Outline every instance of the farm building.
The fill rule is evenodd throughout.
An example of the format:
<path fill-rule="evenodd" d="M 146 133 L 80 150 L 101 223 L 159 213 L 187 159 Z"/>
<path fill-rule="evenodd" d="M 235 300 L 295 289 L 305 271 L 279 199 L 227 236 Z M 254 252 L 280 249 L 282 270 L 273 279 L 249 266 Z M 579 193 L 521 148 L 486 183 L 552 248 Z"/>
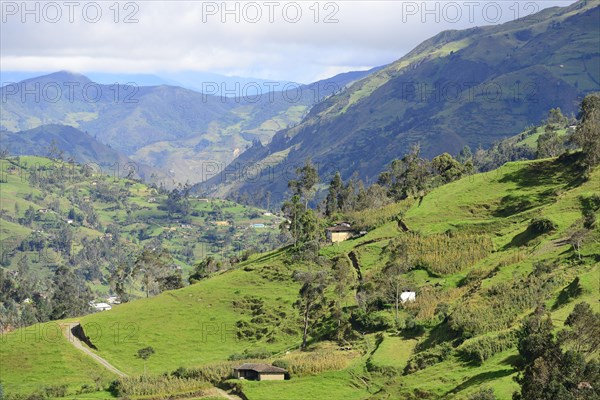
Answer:
<path fill-rule="evenodd" d="M 342 222 L 326 229 L 326 238 L 329 243 L 338 243 L 346 240 L 354 236 L 354 231 L 349 223 L 346 222 Z"/>
<path fill-rule="evenodd" d="M 258 381 L 269 380 L 284 380 L 287 373 L 285 369 L 280 368 L 266 364 L 250 363 L 245 363 L 234 369 L 234 376 L 239 379 L 258 380 Z"/>
<path fill-rule="evenodd" d="M 410 291 L 406 290 L 401 293 L 400 298 L 402 303 L 411 302 L 415 301 L 416 299 L 416 294 L 414 291 Z"/>
<path fill-rule="evenodd" d="M 90 305 L 92 307 L 97 311 L 104 311 L 111 310 L 112 308 L 112 306 L 106 303 L 101 302 L 99 303 L 95 303 L 91 302 Z"/>

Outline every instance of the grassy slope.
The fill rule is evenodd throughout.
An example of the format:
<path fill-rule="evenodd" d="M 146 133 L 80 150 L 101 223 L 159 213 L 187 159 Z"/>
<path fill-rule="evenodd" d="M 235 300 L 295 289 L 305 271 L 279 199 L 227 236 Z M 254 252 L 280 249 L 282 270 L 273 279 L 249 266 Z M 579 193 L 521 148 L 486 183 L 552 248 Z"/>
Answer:
<path fill-rule="evenodd" d="M 568 245 L 557 246 L 554 241 L 565 237 L 570 226 L 581 217 L 577 196 L 597 193 L 600 189 L 600 168 L 594 171 L 589 181 L 581 183 L 567 164 L 549 160 L 509 163 L 499 170 L 466 178 L 435 190 L 407 211 L 405 221 L 411 230 L 429 234 L 455 230 L 485 233 L 493 237 L 496 251 L 472 267 L 451 275 L 433 278 L 423 271 L 412 271 L 414 280 L 419 286 L 438 281 L 446 292 L 452 292 L 471 268 L 496 269 L 496 274 L 481 283 L 484 288 L 499 282 L 510 281 L 530 271 L 534 261 L 547 259 L 560 260 L 560 266 L 553 272 L 561 285 L 546 302 L 551 307 L 562 288 L 576 276 L 580 277 L 584 292 L 578 299 L 554 310 L 552 316 L 559 328 L 577 301 L 589 301 L 598 311 L 600 235 L 596 234 L 584 249 L 585 265 L 569 265 L 573 255 Z M 151 345 L 158 351 L 147 362 L 148 371 L 159 372 L 226 359 L 230 354 L 250 348 L 264 348 L 276 352 L 297 344 L 300 337 L 283 335 L 274 343 L 235 340 L 230 331 L 221 337 L 223 327 L 232 328 L 236 320 L 248 318 L 233 310 L 232 300 L 244 295 L 259 296 L 270 308 L 280 304 L 292 316 L 295 312 L 291 306 L 298 288 L 287 279 L 277 281 L 265 266 L 284 268 L 279 251 L 248 260 L 242 267 L 178 291 L 168 292 L 154 298 L 123 305 L 110 311 L 81 318 L 99 349 L 98 353 L 126 372 L 143 372 L 145 365 L 134 357 L 136 349 Z M 378 377 L 367 387 L 350 373 L 365 373 L 359 365 L 347 370 L 299 378 L 286 382 L 247 383 L 246 389 L 250 399 L 278 398 L 285 393 L 285 399 L 305 399 L 307 394 L 321 395 L 324 387 L 331 398 L 372 398 L 400 398 L 415 389 L 427 390 L 446 398 L 462 398 L 482 385 L 491 385 L 500 399 L 508 399 L 516 386 L 512 379 L 514 373 L 510 362 L 516 350 L 510 350 L 493 356 L 477 369 L 453 356 L 444 362 L 406 376 L 396 376 L 390 381 Z M 324 248 L 322 255 L 333 257 L 355 250 L 366 269 L 376 269 L 386 261 L 383 249 L 390 238 L 401 234 L 391 221 L 360 238 Z M 403 368 L 414 343 L 387 335 L 370 359 L 375 365 Z M 531 218 L 539 216 L 548 217 L 558 225 L 556 232 L 535 239 L 524 234 Z M 2 372 L 5 382 L 13 382 L 17 390 L 34 389 L 36 384 L 16 378 L 30 373 L 18 362 Z M 10 359 L 27 350 L 17 347 L 19 331 L 3 337 L 1 355 Z M 526 255 L 510 263 L 514 251 L 520 251 Z M 60 368 L 54 374 L 57 383 L 64 379 Z M 100 328 L 102 336 L 92 334 L 93 326 Z M 51 360 L 43 357 L 38 362 L 48 364 Z"/>
<path fill-rule="evenodd" d="M 104 384 L 114 376 L 81 352 L 73 347 L 61 333 L 61 328 L 55 321 L 43 324 L 37 324 L 20 330 L 14 333 L 0 336 L 0 379 L 5 389 L 8 393 L 23 392 L 27 393 L 48 386 L 56 384 L 66 384 L 77 389 L 84 384 L 95 386 L 94 381 L 97 377 Z"/>
<path fill-rule="evenodd" d="M 271 306 L 282 304 L 291 312 L 291 303 L 295 300 L 296 286 L 273 283 L 260 277 L 258 273 L 235 270 L 177 291 L 168 292 L 149 300 L 141 300 L 116 308 L 109 313 L 97 313 L 80 319 L 84 326 L 98 326 L 102 332 L 102 337 L 92 339 L 99 349 L 99 354 L 113 362 L 115 366 L 129 373 L 144 371 L 143 361 L 135 358 L 137 349 L 148 346 L 156 348 L 156 354 L 147 361 L 147 371 L 158 372 L 175 369 L 181 366 L 199 365 L 226 359 L 232 354 L 241 352 L 245 349 L 264 348 L 274 351 L 283 350 L 291 344 L 297 343 L 298 337 L 292 336 L 275 343 L 240 341 L 235 337 L 235 322 L 243 317 L 233 309 L 232 301 L 246 294 L 260 297 Z"/>

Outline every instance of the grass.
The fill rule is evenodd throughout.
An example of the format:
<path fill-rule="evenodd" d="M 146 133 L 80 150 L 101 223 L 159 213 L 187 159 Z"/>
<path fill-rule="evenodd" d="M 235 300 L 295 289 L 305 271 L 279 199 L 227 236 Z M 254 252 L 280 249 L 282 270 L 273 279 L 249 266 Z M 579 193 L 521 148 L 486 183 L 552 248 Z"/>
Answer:
<path fill-rule="evenodd" d="M 400 371 L 404 369 L 408 360 L 411 356 L 418 342 L 416 339 L 407 339 L 400 337 L 386 334 L 383 340 L 371 358 L 371 362 L 378 367 L 392 367 L 397 369 Z"/>
<path fill-rule="evenodd" d="M 484 291 L 499 284 L 514 282 L 530 273 L 537 261 L 554 260 L 557 265 L 551 273 L 555 286 L 544 299 L 558 330 L 577 302 L 587 301 L 600 312 L 597 295 L 600 290 L 599 234 L 593 234 L 582 250 L 583 263 L 579 264 L 569 245 L 558 245 L 557 240 L 565 237 L 581 217 L 578 196 L 597 193 L 600 180 L 600 169 L 596 169 L 587 182 L 576 181 L 569 159 L 512 163 L 492 173 L 475 175 L 434 190 L 420 202 L 416 202 L 406 211 L 405 222 L 412 231 L 419 232 L 425 237 L 447 231 L 489 235 L 494 240 L 494 251 L 465 270 L 440 277 L 432 277 L 423 269 L 412 270 L 407 277 L 422 298 L 402 311 L 403 319 L 408 310 L 414 311 L 427 330 L 423 336 L 407 339 L 387 332 L 369 362 L 383 371 L 387 366 L 401 372 L 418 345 L 427 346 L 449 339 L 445 326 L 435 319 L 433 307 L 439 302 L 446 302 L 452 310 L 466 300 L 483 295 Z M 250 316 L 233 307 L 233 301 L 249 295 L 261 299 L 268 310 L 280 310 L 286 312 L 285 323 L 293 323 L 298 312 L 291 305 L 296 299 L 299 286 L 288 278 L 294 270 L 283 262 L 287 252 L 282 249 L 266 253 L 253 255 L 235 269 L 179 290 L 121 305 L 108 312 L 89 315 L 79 319 L 98 348 L 97 353 L 127 373 L 159 373 L 224 361 L 232 354 L 254 349 L 266 349 L 281 358 L 286 349 L 300 344 L 299 334 L 286 335 L 277 332 L 272 343 L 265 338 L 258 340 L 241 340 L 236 337 L 235 323 L 240 320 L 250 321 Z M 512 349 L 494 355 L 477 367 L 460 359 L 455 353 L 444 361 L 408 375 L 366 373 L 367 355 L 358 358 L 346 369 L 307 376 L 295 376 L 284 382 L 242 382 L 244 394 L 250 399 L 282 399 L 329 398 L 333 399 L 404 398 L 418 389 L 443 398 L 463 398 L 483 386 L 492 387 L 498 399 L 509 399 L 516 388 L 512 363 L 517 350 Z M 0 353 L 3 358 L 2 378 L 6 388 L 24 392 L 38 389 L 44 382 L 66 382 L 72 390 L 89 381 L 88 375 L 98 369 L 96 365 L 83 359 L 75 371 L 70 362 L 82 357 L 65 343 L 26 345 L 18 340 L 21 331 L 2 336 Z M 389 259 L 385 248 L 391 240 L 403 235 L 394 220 L 372 229 L 364 236 L 322 248 L 320 254 L 329 259 L 355 252 L 365 276 L 377 271 Z M 515 246 L 515 238 L 524 232 L 534 216 L 542 216 L 556 223 L 557 229 Z M 577 276 L 583 289 L 580 296 L 552 310 L 559 292 Z M 157 351 L 145 363 L 134 356 L 139 348 L 151 346 Z M 458 286 L 471 271 L 480 271 L 478 286 Z M 511 329 L 532 310 L 521 310 Z M 239 206 L 231 204 L 222 208 L 238 211 Z M 364 348 L 359 339 L 354 346 Z M 373 351 L 373 333 L 369 339 Z M 27 363 L 19 361 L 25 354 Z"/>
<path fill-rule="evenodd" d="M 59 325 L 54 322 L 38 324 L 17 331 L 0 336 L 0 377 L 7 393 L 28 393 L 53 384 L 66 384 L 74 390 L 85 384 L 95 386 L 94 379 L 98 378 L 104 385 L 114 376 L 94 361 L 72 346 L 62 334 Z"/>
<path fill-rule="evenodd" d="M 276 352 L 298 342 L 298 336 L 282 337 L 276 342 L 240 340 L 236 336 L 236 321 L 246 318 L 233 308 L 232 301 L 241 297 L 239 293 L 250 293 L 264 300 L 267 306 L 274 308 L 276 304 L 281 304 L 289 314 L 295 314 L 291 307 L 297 292 L 296 285 L 283 285 L 263 279 L 257 271 L 234 270 L 177 291 L 166 292 L 149 300 L 144 299 L 116 307 L 109 312 L 93 314 L 80 319 L 84 327 L 97 327 L 102 334 L 92 338 L 101 356 L 107 359 L 118 368 L 130 373 L 143 373 L 145 363 L 134 356 L 141 347 L 151 346 L 157 351 L 145 364 L 148 372 L 161 372 L 167 370 L 174 370 L 179 367 L 201 365 L 226 359 L 234 353 L 240 353 L 245 349 L 263 348 Z M 157 326 L 157 317 L 160 322 Z"/>
<path fill-rule="evenodd" d="M 285 381 L 267 381 L 259 382 L 245 381 L 243 384 L 243 391 L 246 396 L 251 399 L 272 400 L 279 400 L 283 399 L 290 400 L 321 399 L 343 399 L 354 400 L 365 399 L 370 394 L 360 383 L 355 381 L 348 370 L 343 371 L 329 372 L 324 373 L 317 376 L 310 376 L 295 378 Z"/>

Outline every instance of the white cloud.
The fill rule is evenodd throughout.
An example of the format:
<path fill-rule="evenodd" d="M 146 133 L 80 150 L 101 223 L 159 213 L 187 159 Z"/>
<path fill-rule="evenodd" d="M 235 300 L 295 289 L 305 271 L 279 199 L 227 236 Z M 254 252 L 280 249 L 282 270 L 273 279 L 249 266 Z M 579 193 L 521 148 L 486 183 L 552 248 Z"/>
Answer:
<path fill-rule="evenodd" d="M 49 7 L 47 2 L 28 2 L 27 7 L 34 12 L 28 14 L 23 10 L 21 1 L 3 1 L 0 46 L 1 68 L 6 71 L 43 71 L 65 69 L 82 72 L 90 71 L 156 73 L 172 71 L 194 70 L 270 79 L 284 79 L 302 82 L 310 82 L 330 74 L 393 62 L 424 40 L 445 29 L 458 29 L 487 24 L 494 21 L 498 4 L 501 8 L 499 22 L 514 19 L 517 9 L 521 17 L 535 10 L 532 2 L 404 1 L 352 1 L 318 2 L 318 16 L 312 2 L 275 2 L 264 1 L 248 2 L 154 1 L 120 2 L 118 16 L 112 2 L 79 2 L 73 9 L 73 23 L 69 22 L 69 9 L 66 2 L 57 1 Z M 570 4 L 573 0 L 535 2 L 537 9 Z M 88 22 L 95 17 L 96 4 L 103 12 L 96 23 Z M 124 18 L 132 12 L 138 23 L 123 23 Z M 61 10 L 62 16 L 57 23 L 48 22 L 57 16 L 55 9 Z M 292 23 L 297 7 L 302 11 L 298 22 Z M 260 10 L 262 17 L 259 22 L 250 23 L 257 15 L 255 10 Z M 339 21 L 335 23 L 323 23 L 326 16 Z M 273 23 L 269 22 L 269 11 L 273 11 Z M 226 14 L 223 4 L 234 12 Z"/>

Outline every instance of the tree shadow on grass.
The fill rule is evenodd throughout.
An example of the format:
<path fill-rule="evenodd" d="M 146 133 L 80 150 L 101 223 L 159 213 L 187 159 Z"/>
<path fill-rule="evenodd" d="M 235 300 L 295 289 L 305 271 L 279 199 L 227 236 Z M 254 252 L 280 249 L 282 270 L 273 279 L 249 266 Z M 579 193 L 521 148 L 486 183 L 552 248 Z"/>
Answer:
<path fill-rule="evenodd" d="M 428 349 L 445 342 L 452 342 L 460 336 L 457 333 L 452 331 L 446 323 L 440 323 L 432 329 L 427 337 L 421 342 L 417 346 L 417 350 L 419 351 Z"/>
<path fill-rule="evenodd" d="M 514 369 L 510 368 L 511 369 L 504 369 L 495 371 L 491 371 L 478 374 L 470 378 L 464 382 L 460 384 L 445 394 L 448 395 L 455 394 L 464 390 L 472 386 L 479 387 L 486 382 L 502 378 L 510 375 L 514 373 Z"/>
<path fill-rule="evenodd" d="M 540 233 L 532 232 L 532 229 L 529 227 L 522 232 L 514 236 L 510 242 L 504 246 L 503 250 L 507 250 L 511 248 L 519 248 L 528 244 L 535 239 L 543 235 Z"/>
<path fill-rule="evenodd" d="M 502 360 L 500 364 L 502 365 L 506 365 L 513 366 L 513 367 L 517 365 L 520 359 L 520 357 L 518 354 L 514 354 L 507 357 L 503 360 Z"/>
<path fill-rule="evenodd" d="M 574 188 L 585 182 L 582 175 L 583 170 L 580 164 L 581 157 L 581 153 L 575 153 L 561 155 L 558 159 L 534 162 L 513 172 L 508 172 L 498 182 L 514 182 L 520 187 L 531 187 L 560 184 L 564 184 L 566 189 Z M 500 169 L 501 172 L 502 168 L 507 168 L 510 166 L 505 166 Z"/>

